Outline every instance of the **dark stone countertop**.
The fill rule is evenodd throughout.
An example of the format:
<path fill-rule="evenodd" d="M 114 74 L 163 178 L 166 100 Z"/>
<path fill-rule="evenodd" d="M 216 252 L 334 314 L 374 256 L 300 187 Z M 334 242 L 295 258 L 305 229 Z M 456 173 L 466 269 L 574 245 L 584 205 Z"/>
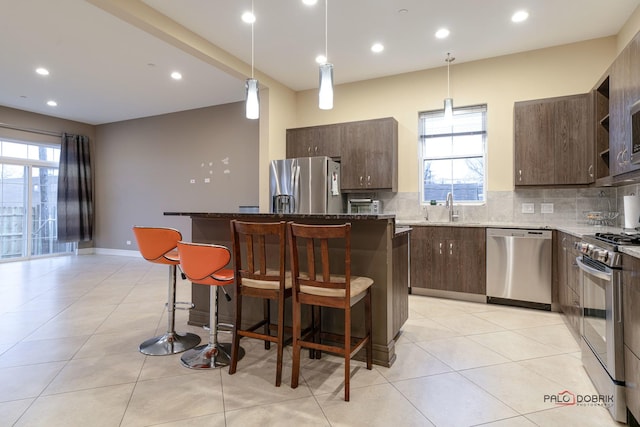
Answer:
<path fill-rule="evenodd" d="M 231 212 L 227 213 L 221 212 L 164 212 L 164 216 L 189 216 L 193 218 L 209 218 L 214 219 L 218 218 L 223 219 L 228 218 L 249 220 L 253 218 L 280 220 L 313 219 L 340 220 L 395 220 L 395 214 L 358 214 L 336 213 L 318 214 L 289 214 L 267 213 L 237 213 Z"/>

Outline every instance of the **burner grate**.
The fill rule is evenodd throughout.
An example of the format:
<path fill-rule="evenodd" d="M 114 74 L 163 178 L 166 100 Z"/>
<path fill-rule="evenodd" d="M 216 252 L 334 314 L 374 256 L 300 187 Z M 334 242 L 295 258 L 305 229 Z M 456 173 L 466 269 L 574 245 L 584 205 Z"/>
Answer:
<path fill-rule="evenodd" d="M 640 245 L 640 236 L 634 235 L 630 235 L 614 233 L 596 233 L 595 236 L 598 240 L 618 245 Z"/>

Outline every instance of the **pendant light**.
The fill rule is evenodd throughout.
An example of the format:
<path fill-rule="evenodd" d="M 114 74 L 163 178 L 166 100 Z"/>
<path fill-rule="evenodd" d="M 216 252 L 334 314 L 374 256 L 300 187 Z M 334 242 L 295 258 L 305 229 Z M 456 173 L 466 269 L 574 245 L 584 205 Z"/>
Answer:
<path fill-rule="evenodd" d="M 333 64 L 328 62 L 328 0 L 325 0 L 325 62 L 319 66 L 319 108 L 325 110 L 329 110 L 333 108 Z"/>
<path fill-rule="evenodd" d="M 259 119 L 259 87 L 258 80 L 254 78 L 254 24 L 255 20 L 253 0 L 252 0 L 251 7 L 251 15 L 253 16 L 251 22 L 251 78 L 248 78 L 245 83 L 246 95 L 246 119 Z"/>
<path fill-rule="evenodd" d="M 450 64 L 456 59 L 450 56 L 450 53 L 447 53 L 447 57 L 445 60 L 447 63 L 447 98 L 444 99 L 444 118 L 447 124 L 451 124 L 453 119 L 453 101 L 450 95 Z"/>

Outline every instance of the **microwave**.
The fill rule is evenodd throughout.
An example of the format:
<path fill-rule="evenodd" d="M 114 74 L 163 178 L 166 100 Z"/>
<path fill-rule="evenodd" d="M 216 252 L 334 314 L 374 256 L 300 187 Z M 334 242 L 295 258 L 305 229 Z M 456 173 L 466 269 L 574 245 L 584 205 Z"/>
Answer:
<path fill-rule="evenodd" d="M 633 164 L 640 164 L 640 100 L 633 104 L 630 108 L 631 120 L 631 154 L 630 159 Z"/>
<path fill-rule="evenodd" d="M 380 201 L 368 198 L 361 198 L 359 199 L 350 199 L 348 202 L 348 213 L 359 214 L 381 214 L 382 209 Z"/>

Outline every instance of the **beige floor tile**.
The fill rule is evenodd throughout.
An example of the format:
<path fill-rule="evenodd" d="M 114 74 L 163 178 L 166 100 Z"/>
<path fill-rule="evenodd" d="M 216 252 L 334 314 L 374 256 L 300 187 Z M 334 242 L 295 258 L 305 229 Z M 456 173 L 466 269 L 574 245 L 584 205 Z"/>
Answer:
<path fill-rule="evenodd" d="M 37 397 L 47 386 L 64 366 L 66 362 L 52 362 L 25 366 L 2 368 L 0 370 L 0 402 L 23 399 L 33 397 Z"/>
<path fill-rule="evenodd" d="M 455 370 L 468 369 L 483 366 L 499 364 L 508 362 L 510 360 L 486 347 L 476 343 L 467 337 L 454 337 L 449 338 L 416 343 L 419 346 Z"/>
<path fill-rule="evenodd" d="M 548 379 L 527 368 L 514 362 L 504 364 L 461 371 L 461 374 L 521 414 L 525 414 L 551 408 L 552 404 L 544 402 L 544 395 L 559 393 L 561 386 L 556 382 Z"/>
<path fill-rule="evenodd" d="M 548 410 L 527 414 L 525 417 L 540 426 L 569 426 L 592 427 L 621 427 L 622 425 L 613 420 L 607 410 L 601 407 L 579 406 L 563 406 Z"/>
<path fill-rule="evenodd" d="M 482 427 L 534 427 L 539 426 L 531 421 L 524 416 L 516 416 L 518 417 L 508 418 L 493 422 L 482 424 Z M 559 427 L 568 427 L 571 425 L 567 424 Z M 551 427 L 551 425 L 548 426 Z"/>
<path fill-rule="evenodd" d="M 397 389 L 436 426 L 455 426 L 479 424 L 511 417 L 518 415 L 515 411 L 478 386 L 456 372 L 452 372 L 418 379 L 398 382 L 394 384 Z"/>
<path fill-rule="evenodd" d="M 35 399 L 26 399 L 22 400 L 17 400 L 5 402 L 0 403 L 0 419 L 4 425 L 10 426 L 9 425 L 13 426 L 15 422 L 19 419 Z"/>
<path fill-rule="evenodd" d="M 504 331 L 470 336 L 469 339 L 490 349 L 513 361 L 522 360 L 559 354 L 563 351 L 553 346 L 543 344 L 512 331 Z"/>
<path fill-rule="evenodd" d="M 69 393 L 38 397 L 15 425 L 22 427 L 32 426 L 37 427 L 45 426 L 50 427 L 73 427 L 78 426 L 107 427 L 118 426 L 122 417 L 132 392 L 134 384 L 128 384 Z"/>
<path fill-rule="evenodd" d="M 137 383 L 121 424 L 123 427 L 130 426 L 151 425 L 225 412 L 219 370 L 202 371 L 197 375 L 190 375 L 145 381 L 141 381 Z"/>
<path fill-rule="evenodd" d="M 434 321 L 441 324 L 446 327 L 455 331 L 462 335 L 470 335 L 501 331 L 506 330 L 503 327 L 480 318 L 472 314 L 461 314 L 463 315 L 451 316 L 444 316 L 433 318 Z"/>
<path fill-rule="evenodd" d="M 320 360 L 304 359 L 308 362 L 301 364 L 300 375 L 300 381 L 306 383 L 314 395 L 327 394 L 329 393 L 336 396 L 344 396 L 344 379 L 345 374 L 344 359 L 336 356 L 324 354 Z M 355 360 L 351 360 L 350 369 L 350 393 L 353 394 L 355 389 L 376 384 L 386 383 L 387 381 L 377 369 L 367 370 L 364 362 Z"/>
<path fill-rule="evenodd" d="M 425 318 L 423 319 L 409 319 L 402 328 L 400 338 L 405 342 L 414 342 L 425 341 L 455 336 L 459 336 L 460 334 L 431 319 Z"/>
<path fill-rule="evenodd" d="M 374 369 L 378 370 L 388 381 L 396 381 L 415 378 L 447 372 L 451 371 L 451 368 L 416 344 L 412 343 L 400 344 L 395 347 L 397 362 L 388 368 L 374 365 Z"/>
<path fill-rule="evenodd" d="M 522 366 L 535 372 L 544 377 L 554 381 L 561 385 L 561 389 L 566 389 L 576 394 L 594 394 L 596 391 L 587 374 L 583 367 L 581 360 L 566 354 L 521 361 L 517 362 Z"/>
<path fill-rule="evenodd" d="M 580 346 L 564 324 L 559 324 L 555 325 L 551 325 L 516 330 L 517 333 L 540 342 L 540 343 L 553 346 L 564 352 L 580 352 Z"/>
<path fill-rule="evenodd" d="M 261 363 L 256 363 L 249 365 L 239 366 L 235 374 L 229 375 L 226 367 L 221 373 L 225 399 L 225 410 L 229 411 L 261 405 L 278 403 L 291 400 L 310 397 L 311 391 L 302 378 L 297 389 L 290 388 L 291 370 L 287 368 L 283 369 L 282 382 L 280 387 L 275 387 L 275 380 L 276 364 L 268 361 Z"/>
<path fill-rule="evenodd" d="M 112 355 L 108 355 L 92 358 L 75 359 L 68 362 L 48 387 L 44 390 L 43 395 L 47 395 L 121 384 L 135 383 L 140 373 L 145 356 L 138 352 Z"/>
<path fill-rule="evenodd" d="M 388 384 L 379 384 L 352 390 L 349 402 L 345 402 L 342 395 L 329 394 L 316 397 L 325 415 L 332 426 L 360 426 L 385 427 L 389 426 L 418 427 L 434 426 L 429 419 L 392 385 Z"/>
<path fill-rule="evenodd" d="M 224 413 L 218 413 L 216 414 L 208 415 L 189 418 L 171 422 L 157 424 L 154 426 L 161 427 L 224 427 L 228 426 L 225 415 Z"/>
<path fill-rule="evenodd" d="M 124 330 L 118 333 L 100 334 L 92 335 L 73 358 L 97 357 L 103 355 L 134 352 L 139 350 L 139 345 L 146 340 L 153 337 L 156 332 L 152 329 L 144 331 L 140 330 L 134 330 L 130 331 Z"/>
<path fill-rule="evenodd" d="M 139 380 L 145 380 L 158 379 L 185 375 L 196 374 L 201 371 L 182 367 L 180 359 L 182 353 L 178 354 L 161 356 L 145 356 L 143 365 L 140 373 Z"/>
<path fill-rule="evenodd" d="M 232 427 L 259 426 L 303 426 L 307 427 L 317 426 L 317 427 L 330 425 L 328 421 L 315 398 L 309 397 L 278 403 L 255 406 L 240 410 L 226 411 L 226 427 Z"/>
<path fill-rule="evenodd" d="M 80 336 L 76 337 L 61 338 L 33 341 L 23 341 L 10 348 L 0 356 L 0 367 L 21 366 L 40 363 L 63 361 L 70 360 L 85 343 L 90 336 Z"/>
<path fill-rule="evenodd" d="M 521 329 L 539 326 L 545 326 L 559 324 L 563 324 L 563 320 L 558 313 L 555 313 L 532 309 L 509 307 L 501 307 L 497 306 L 494 310 L 479 313 L 475 313 L 476 316 L 501 326 L 506 329 Z"/>

